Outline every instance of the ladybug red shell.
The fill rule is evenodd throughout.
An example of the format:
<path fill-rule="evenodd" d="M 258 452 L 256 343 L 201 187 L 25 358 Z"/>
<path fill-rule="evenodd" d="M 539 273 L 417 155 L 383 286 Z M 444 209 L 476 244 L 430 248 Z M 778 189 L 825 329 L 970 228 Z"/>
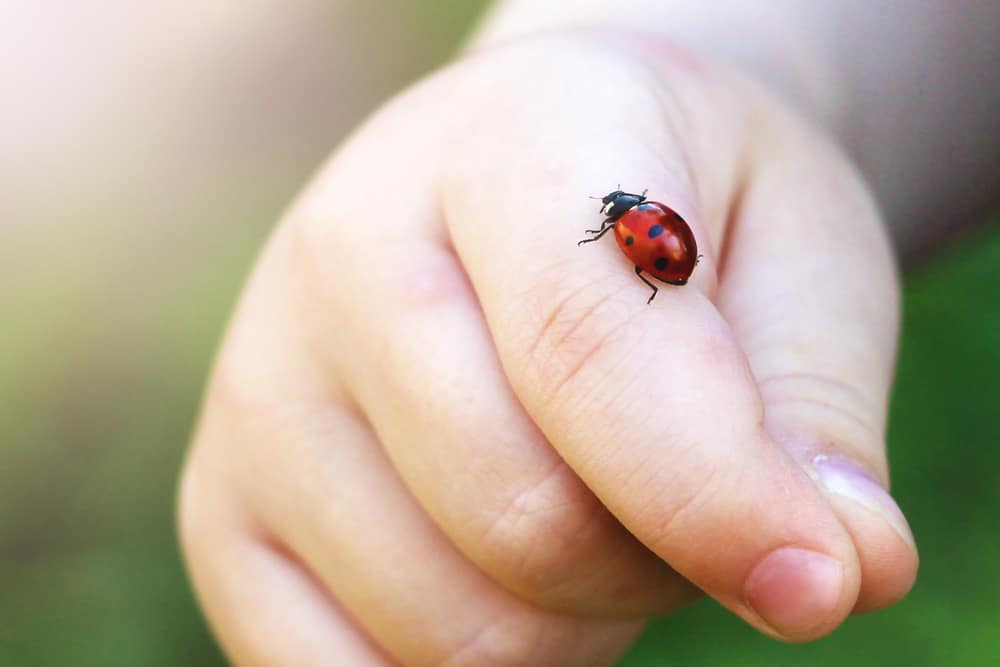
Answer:
<path fill-rule="evenodd" d="M 643 276 L 644 272 L 665 283 L 680 286 L 686 284 L 699 260 L 696 241 L 690 227 L 676 211 L 661 203 L 647 200 L 644 191 L 640 196 L 617 190 L 602 198 L 601 212 L 606 216 L 600 229 L 587 231 L 596 236 L 583 240 L 580 244 L 596 241 L 613 228 L 621 250 L 635 266 L 636 274 L 654 290 L 647 302 L 651 302 L 659 290 Z"/>

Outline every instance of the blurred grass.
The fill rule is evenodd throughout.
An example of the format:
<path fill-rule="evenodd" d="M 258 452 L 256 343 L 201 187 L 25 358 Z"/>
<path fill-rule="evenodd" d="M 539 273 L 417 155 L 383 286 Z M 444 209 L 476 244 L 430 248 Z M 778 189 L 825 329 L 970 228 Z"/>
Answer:
<path fill-rule="evenodd" d="M 174 481 L 214 345 L 263 230 L 253 229 L 211 244 L 192 264 L 203 269 L 159 297 L 155 318 L 124 339 L 139 348 L 125 369 L 111 370 L 101 363 L 63 369 L 60 384 L 52 385 L 53 375 L 3 374 L 0 392 L 16 410 L 3 426 L 15 447 L 4 446 L 0 480 L 6 493 L 0 511 L 3 542 L 0 588 L 0 666 L 224 665 L 201 620 L 177 555 L 172 526 Z M 709 601 L 654 623 L 621 664 L 628 667 L 655 665 L 988 665 L 1000 655 L 1000 634 L 996 630 L 996 600 L 1000 598 L 1000 544 L 996 535 L 1000 498 L 996 488 L 1000 311 L 1000 226 L 994 225 L 934 264 L 906 278 L 904 335 L 890 431 L 895 494 L 910 516 L 923 556 L 918 586 L 903 603 L 887 611 L 852 619 L 831 637 L 807 646 L 786 646 L 761 637 Z"/>
<path fill-rule="evenodd" d="M 0 337 L 0 398 L 4 409 L 0 470 L 0 666 L 224 665 L 203 623 L 182 570 L 173 530 L 175 482 L 213 350 L 244 276 L 266 229 L 240 223 L 238 214 L 189 236 L 195 247 L 183 252 L 143 251 L 138 239 L 118 237 L 112 248 L 121 248 L 122 256 L 96 256 L 93 242 L 78 257 L 50 246 L 44 252 L 45 271 L 0 293 L 0 309 L 18 326 L 6 327 Z M 253 217 L 274 219 L 278 212 L 264 210 Z M 116 280 L 103 275 L 108 264 L 115 266 Z M 151 268 L 169 258 L 169 267 Z"/>

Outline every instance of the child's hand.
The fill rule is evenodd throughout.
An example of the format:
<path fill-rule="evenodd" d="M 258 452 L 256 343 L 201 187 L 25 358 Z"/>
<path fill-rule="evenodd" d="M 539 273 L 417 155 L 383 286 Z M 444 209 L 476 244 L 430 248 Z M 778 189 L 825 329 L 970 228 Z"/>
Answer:
<path fill-rule="evenodd" d="M 857 174 L 830 142 L 753 85 L 656 43 L 616 42 L 608 35 L 583 34 L 528 40 L 468 58 L 392 101 L 341 149 L 288 215 L 259 262 L 223 347 L 183 483 L 181 531 L 197 590 L 228 652 L 238 664 L 587 665 L 609 664 L 630 644 L 647 615 L 670 611 L 698 595 L 689 581 L 768 634 L 796 641 L 831 632 L 850 613 L 889 605 L 906 593 L 915 575 L 916 555 L 906 522 L 885 491 L 884 426 L 896 338 L 898 297 L 893 261 L 877 212 Z M 611 238 L 578 248 L 577 241 L 600 222 L 598 197 L 620 185 L 676 208 L 692 225 L 703 257 L 687 287 L 661 286 L 655 302 Z"/>

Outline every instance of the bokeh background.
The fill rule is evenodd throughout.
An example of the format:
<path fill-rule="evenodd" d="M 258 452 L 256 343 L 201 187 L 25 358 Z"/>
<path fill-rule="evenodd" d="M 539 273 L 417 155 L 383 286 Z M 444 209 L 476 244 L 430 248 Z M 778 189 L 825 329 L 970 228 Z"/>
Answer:
<path fill-rule="evenodd" d="M 0 0 L 0 667 L 223 665 L 186 582 L 172 527 L 175 482 L 213 351 L 255 253 L 291 197 L 348 130 L 392 92 L 449 58 L 481 10 L 483 0 L 294 0 L 146 3 Z M 920 576 L 911 596 L 893 609 L 850 620 L 835 635 L 807 646 L 787 646 L 765 639 L 708 601 L 652 625 L 622 665 L 991 665 L 1000 662 L 1000 225 L 982 224 L 934 249 L 906 272 L 904 334 L 890 432 L 895 495 L 909 515 L 923 556 Z"/>

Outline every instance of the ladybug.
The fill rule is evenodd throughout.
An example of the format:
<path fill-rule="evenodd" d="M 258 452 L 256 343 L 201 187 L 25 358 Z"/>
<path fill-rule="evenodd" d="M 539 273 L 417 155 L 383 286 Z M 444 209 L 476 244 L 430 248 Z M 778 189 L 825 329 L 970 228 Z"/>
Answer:
<path fill-rule="evenodd" d="M 648 273 L 658 280 L 673 285 L 682 286 L 686 284 L 700 258 L 694 236 L 688 224 L 677 212 L 662 203 L 647 200 L 645 189 L 641 195 L 628 193 L 618 189 L 603 197 L 600 212 L 606 217 L 599 229 L 585 231 L 596 236 L 579 241 L 578 245 L 598 240 L 610 230 L 614 228 L 616 241 L 624 254 L 634 264 L 637 276 L 653 290 L 646 303 L 651 303 L 659 290 L 642 273 Z"/>

